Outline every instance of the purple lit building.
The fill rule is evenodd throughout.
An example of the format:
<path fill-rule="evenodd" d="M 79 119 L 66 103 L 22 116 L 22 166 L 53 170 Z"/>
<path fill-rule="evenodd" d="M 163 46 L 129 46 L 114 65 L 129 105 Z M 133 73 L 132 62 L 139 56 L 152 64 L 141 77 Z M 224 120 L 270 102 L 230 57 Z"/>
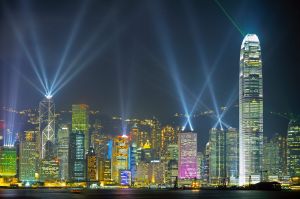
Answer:
<path fill-rule="evenodd" d="M 178 178 L 182 180 L 186 179 L 187 180 L 196 178 L 199 179 L 199 176 L 197 176 L 197 134 L 192 132 L 182 132 L 178 134 L 179 157 L 178 162 Z"/>

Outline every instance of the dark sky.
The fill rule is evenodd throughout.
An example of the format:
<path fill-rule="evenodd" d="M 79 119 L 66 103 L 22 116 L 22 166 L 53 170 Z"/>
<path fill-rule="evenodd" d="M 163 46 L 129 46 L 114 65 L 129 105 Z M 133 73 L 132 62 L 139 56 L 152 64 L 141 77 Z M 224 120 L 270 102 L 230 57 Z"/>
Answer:
<path fill-rule="evenodd" d="M 45 77 L 51 82 L 60 62 L 63 58 L 65 48 L 73 32 L 73 39 L 61 70 L 59 77 L 63 75 L 74 60 L 74 67 L 67 72 L 61 83 L 67 82 L 54 96 L 58 109 L 67 109 L 74 103 L 85 103 L 108 114 L 122 114 L 131 117 L 148 117 L 155 116 L 164 119 L 177 112 L 184 112 L 178 91 L 181 88 L 188 107 L 190 108 L 194 102 L 195 98 L 203 87 L 207 78 L 207 73 L 213 71 L 210 80 L 218 106 L 224 106 L 233 91 L 235 100 L 233 104 L 237 104 L 238 92 L 239 54 L 243 37 L 214 0 L 201 1 L 177 0 L 163 1 L 124 0 L 116 1 L 77 1 L 47 0 L 25 1 L 1 0 L 0 31 L 1 101 L 5 106 L 15 104 L 18 109 L 36 106 L 43 96 L 25 80 L 27 78 L 40 89 L 42 88 L 32 68 L 24 49 L 32 56 L 38 67 L 38 51 L 44 64 Z M 300 48 L 299 30 L 300 8 L 296 1 L 268 1 L 218 0 L 244 33 L 256 33 L 260 39 L 262 50 L 264 86 L 265 133 L 286 132 L 287 121 L 268 113 L 271 111 L 300 113 L 300 80 L 299 76 Z M 210 109 L 214 109 L 212 97 L 207 86 L 200 101 Z M 231 114 L 226 114 L 224 120 L 237 127 L 237 108 L 232 107 Z M 204 106 L 199 105 L 199 110 L 207 110 Z M 177 87 L 174 79 L 180 81 Z M 17 40 L 17 31 L 21 39 Z M 25 48 L 20 44 L 23 40 Z"/>

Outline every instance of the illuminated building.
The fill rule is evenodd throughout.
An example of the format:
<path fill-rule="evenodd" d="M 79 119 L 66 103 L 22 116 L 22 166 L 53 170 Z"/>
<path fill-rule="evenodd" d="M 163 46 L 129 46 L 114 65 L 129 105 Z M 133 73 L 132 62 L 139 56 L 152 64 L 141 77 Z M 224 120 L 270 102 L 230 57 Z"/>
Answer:
<path fill-rule="evenodd" d="M 60 169 L 60 179 L 63 180 L 67 180 L 68 178 L 68 169 L 69 161 L 68 163 L 69 141 L 69 136 L 70 132 L 68 126 L 66 125 L 60 125 L 62 126 L 58 129 L 57 140 L 57 157 L 59 161 Z"/>
<path fill-rule="evenodd" d="M 41 159 L 40 168 L 40 181 L 45 182 L 45 181 L 52 182 L 59 180 L 59 161 L 58 159 L 48 158 L 50 159 L 46 158 L 42 160 Z"/>
<path fill-rule="evenodd" d="M 85 154 L 85 136 L 84 132 L 80 131 L 74 131 L 70 134 L 69 145 L 69 178 L 71 181 L 80 182 L 85 181 L 86 177 L 86 173 Z"/>
<path fill-rule="evenodd" d="M 141 147 L 141 156 L 140 161 L 146 162 L 150 162 L 153 158 L 151 145 L 149 141 L 150 140 L 147 140 L 143 147 L 142 149 Z"/>
<path fill-rule="evenodd" d="M 98 179 L 98 164 L 96 155 L 94 150 L 91 146 L 87 155 L 86 156 L 87 165 L 86 163 L 87 172 L 86 177 L 87 178 L 87 182 L 96 182 Z"/>
<path fill-rule="evenodd" d="M 199 176 L 197 176 L 197 134 L 193 132 L 182 132 L 178 134 L 179 158 L 178 159 L 178 176 L 179 180 L 190 180 L 195 178 L 199 178 Z"/>
<path fill-rule="evenodd" d="M 131 175 L 131 171 L 127 170 L 120 170 L 120 176 L 119 174 L 120 178 L 119 181 L 121 186 L 130 186 L 131 184 L 131 179 L 132 179 Z"/>
<path fill-rule="evenodd" d="M 129 168 L 131 172 L 132 183 L 133 182 L 134 183 L 136 175 L 136 172 L 137 168 L 136 168 L 138 163 L 137 148 L 137 147 L 136 143 L 133 142 L 130 147 L 130 152 L 129 150 L 130 155 Z"/>
<path fill-rule="evenodd" d="M 40 158 L 43 159 L 46 155 L 46 143 L 49 141 L 54 144 L 55 142 L 55 105 L 52 98 L 47 98 L 46 96 L 39 104 L 39 120 L 40 140 L 40 150 L 41 148 Z"/>
<path fill-rule="evenodd" d="M 16 156 L 16 149 L 13 147 L 1 147 L 0 150 L 0 176 L 5 177 L 13 177 L 15 176 L 17 171 Z"/>
<path fill-rule="evenodd" d="M 202 184 L 208 185 L 210 180 L 209 177 L 209 170 L 210 166 L 209 162 L 210 158 L 210 144 L 208 141 L 205 148 L 204 158 L 204 162 L 203 165 L 204 165 L 203 169 Z"/>
<path fill-rule="evenodd" d="M 119 183 L 119 179 L 120 170 L 128 170 L 128 156 L 129 148 L 128 150 L 129 145 L 128 141 L 128 137 L 123 135 L 124 136 L 116 136 L 113 140 L 113 144 L 112 163 L 112 178 L 114 181 Z"/>
<path fill-rule="evenodd" d="M 167 149 L 168 145 L 172 144 L 176 144 L 178 141 L 177 135 L 177 131 L 175 131 L 173 127 L 169 126 L 164 126 L 166 127 L 162 128 L 161 133 L 161 149 L 162 155 Z"/>
<path fill-rule="evenodd" d="M 238 142 L 239 138 L 239 134 L 236 128 L 228 128 L 226 131 L 226 158 L 226 176 L 229 181 L 228 184 L 231 185 L 238 185 L 239 165 L 239 147 Z"/>
<path fill-rule="evenodd" d="M 39 180 L 35 178 L 35 174 L 38 173 L 38 168 L 39 152 L 38 147 L 39 149 L 38 141 L 39 136 L 39 132 L 35 131 L 26 131 L 22 134 L 19 147 L 20 147 L 19 166 L 20 171 L 19 172 L 19 180 L 22 182 L 30 182 Z"/>
<path fill-rule="evenodd" d="M 259 182 L 261 179 L 263 144 L 263 79 L 262 72 L 261 49 L 258 37 L 254 34 L 247 34 L 243 40 L 241 47 L 240 58 L 239 92 L 239 184 L 242 185 Z"/>
<path fill-rule="evenodd" d="M 149 173 L 149 182 L 152 184 L 164 184 L 165 182 L 165 164 L 159 160 L 153 160 L 150 162 Z"/>
<path fill-rule="evenodd" d="M 151 128 L 151 135 L 150 133 L 151 142 L 150 140 L 153 156 L 156 160 L 157 159 L 160 157 L 161 143 L 161 133 L 159 121 L 157 119 L 154 119 L 150 120 L 145 120 L 149 125 Z"/>
<path fill-rule="evenodd" d="M 137 127 L 137 125 L 135 122 L 130 132 L 131 143 L 132 142 L 138 144 L 139 142 L 139 131 Z"/>
<path fill-rule="evenodd" d="M 150 181 L 149 179 L 150 175 L 149 176 L 150 163 L 142 162 L 137 165 L 137 171 L 136 175 L 135 184 L 136 185 L 140 187 L 145 187 L 149 185 Z"/>
<path fill-rule="evenodd" d="M 85 147 L 86 153 L 88 150 L 90 145 L 89 144 L 89 118 L 88 109 L 89 109 L 88 105 L 84 104 L 73 104 L 72 107 L 72 132 L 75 131 L 80 131 L 84 133 L 85 139 L 85 144 L 84 144 L 86 148 Z"/>
<path fill-rule="evenodd" d="M 291 178 L 292 177 L 300 177 L 300 125 L 299 121 L 292 119 L 289 123 L 288 127 L 287 140 L 287 160 L 288 172 Z"/>
<path fill-rule="evenodd" d="M 198 152 L 197 155 L 198 166 L 197 169 L 197 175 L 198 175 L 200 180 L 204 179 L 203 178 L 203 174 L 204 162 L 204 156 L 202 152 Z"/>
<path fill-rule="evenodd" d="M 271 139 L 267 139 L 269 138 L 265 137 L 264 142 L 264 154 L 263 165 L 263 169 L 265 176 L 264 175 L 264 180 L 271 181 L 279 181 L 285 177 L 287 172 L 286 169 L 286 156 L 285 152 L 286 148 L 286 138 L 278 134 L 274 134 L 276 135 Z"/>
<path fill-rule="evenodd" d="M 226 165 L 225 158 L 225 132 L 223 129 L 213 128 L 209 130 L 209 143 L 210 147 L 209 162 L 209 180 L 210 184 L 223 184 L 223 183 L 225 179 L 225 163 Z"/>

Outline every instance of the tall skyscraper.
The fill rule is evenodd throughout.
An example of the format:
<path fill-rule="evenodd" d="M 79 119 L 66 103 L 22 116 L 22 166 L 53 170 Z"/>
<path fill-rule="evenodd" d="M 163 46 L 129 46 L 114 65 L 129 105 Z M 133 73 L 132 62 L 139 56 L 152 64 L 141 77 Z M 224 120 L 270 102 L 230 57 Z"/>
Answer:
<path fill-rule="evenodd" d="M 191 180 L 195 178 L 199 178 L 199 176 L 197 176 L 197 134 L 193 132 L 182 132 L 178 134 L 179 158 L 178 159 L 178 176 L 179 180 Z"/>
<path fill-rule="evenodd" d="M 288 126 L 287 145 L 287 162 L 289 175 L 292 177 L 300 177 L 300 123 L 298 120 L 294 119 L 291 119 Z"/>
<path fill-rule="evenodd" d="M 226 176 L 229 181 L 228 184 L 231 185 L 238 185 L 239 167 L 239 145 L 238 141 L 239 139 L 239 134 L 236 128 L 228 128 L 226 131 L 225 137 L 226 141 L 225 149 L 226 153 L 225 152 L 226 164 Z"/>
<path fill-rule="evenodd" d="M 261 179 L 263 144 L 263 81 L 262 70 L 261 49 L 258 37 L 254 34 L 247 34 L 244 38 L 241 46 L 240 59 L 239 89 L 239 163 L 239 184 L 244 185 L 250 183 L 258 183 Z"/>
<path fill-rule="evenodd" d="M 85 150 L 85 134 L 81 131 L 75 131 L 70 134 L 69 145 L 69 179 L 72 181 L 76 182 L 80 182 L 85 181 L 86 177 Z"/>
<path fill-rule="evenodd" d="M 69 154 L 68 156 L 69 150 L 69 137 L 70 131 L 68 126 L 66 125 L 60 125 L 62 126 L 58 129 L 57 140 L 57 157 L 59 161 L 60 169 L 60 179 L 63 180 L 68 180 L 68 168 L 69 162 L 68 163 Z"/>
<path fill-rule="evenodd" d="M 55 105 L 52 98 L 50 97 L 45 97 L 39 104 L 39 120 L 40 140 L 40 150 L 41 148 L 40 157 L 41 159 L 45 158 L 46 154 L 46 143 L 52 142 L 50 143 L 54 144 L 55 142 Z"/>
<path fill-rule="evenodd" d="M 213 128 L 209 130 L 209 142 L 210 146 L 209 163 L 209 180 L 210 184 L 218 185 L 219 184 L 223 184 L 226 176 L 225 169 L 226 164 L 225 159 L 225 132 L 223 129 Z"/>
<path fill-rule="evenodd" d="M 98 179 L 98 163 L 95 151 L 91 146 L 89 150 L 89 151 L 86 156 L 86 164 L 87 172 L 86 176 L 87 178 L 87 182 L 96 182 Z"/>
<path fill-rule="evenodd" d="M 5 177 L 14 177 L 17 173 L 17 165 L 16 148 L 14 147 L 0 147 L 0 176 Z"/>
<path fill-rule="evenodd" d="M 39 150 L 38 141 L 39 136 L 38 135 L 39 131 L 26 131 L 22 134 L 19 147 L 20 147 L 19 165 L 20 171 L 19 176 L 19 180 L 22 182 L 33 182 L 37 180 L 36 175 L 36 174 L 38 170 Z"/>
<path fill-rule="evenodd" d="M 129 156 L 128 151 L 129 153 L 128 146 L 129 148 L 128 137 L 125 135 L 121 136 L 116 136 L 113 140 L 113 144 L 112 163 L 112 178 L 115 182 L 119 183 L 119 179 L 120 170 L 128 170 L 128 166 Z"/>
<path fill-rule="evenodd" d="M 89 152 L 88 151 L 90 145 L 89 144 L 90 135 L 89 137 L 89 109 L 88 105 L 84 104 L 73 104 L 72 107 L 72 132 L 76 131 L 80 131 L 84 133 L 85 139 L 85 152 Z"/>
<path fill-rule="evenodd" d="M 176 144 L 178 141 L 177 135 L 177 131 L 175 131 L 175 129 L 171 126 L 166 126 L 162 128 L 161 133 L 161 151 L 163 155 L 167 150 L 168 146 L 168 145 L 172 144 Z"/>

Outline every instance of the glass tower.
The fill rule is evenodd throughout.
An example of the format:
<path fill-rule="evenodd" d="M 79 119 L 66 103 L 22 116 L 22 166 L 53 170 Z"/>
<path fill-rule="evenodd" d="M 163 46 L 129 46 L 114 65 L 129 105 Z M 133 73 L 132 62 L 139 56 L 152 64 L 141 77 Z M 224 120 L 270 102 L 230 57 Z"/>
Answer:
<path fill-rule="evenodd" d="M 300 122 L 294 119 L 292 119 L 289 123 L 288 127 L 287 142 L 287 162 L 289 175 L 292 177 L 300 177 Z"/>
<path fill-rule="evenodd" d="M 261 49 L 258 37 L 254 34 L 247 34 L 243 40 L 241 47 L 240 56 L 239 92 L 239 146 L 240 144 L 239 153 L 239 184 L 242 185 L 259 182 L 261 179 L 263 145 L 263 83 L 262 70 Z"/>
<path fill-rule="evenodd" d="M 72 132 L 75 131 L 80 131 L 84 133 L 85 139 L 85 152 L 88 152 L 89 146 L 89 116 L 88 112 L 89 108 L 88 105 L 84 104 L 75 104 L 73 105 L 72 106 Z"/>

